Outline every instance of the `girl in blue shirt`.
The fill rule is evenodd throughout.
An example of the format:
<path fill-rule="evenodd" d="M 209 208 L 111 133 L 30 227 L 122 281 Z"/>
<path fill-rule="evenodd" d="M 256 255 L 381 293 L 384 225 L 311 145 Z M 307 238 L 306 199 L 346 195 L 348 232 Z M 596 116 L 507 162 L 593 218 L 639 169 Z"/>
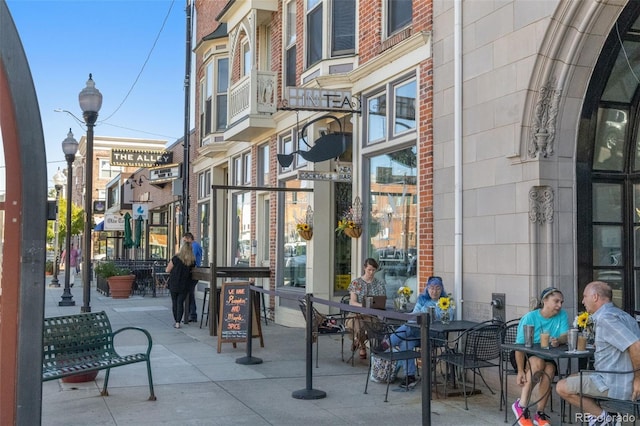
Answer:
<path fill-rule="evenodd" d="M 550 391 L 550 383 L 556 372 L 556 365 L 552 360 L 533 356 L 526 358 L 523 352 L 515 351 L 515 366 L 517 370 L 516 383 L 522 388 L 521 397 L 513 403 L 512 409 L 520 426 L 530 426 L 534 424 L 541 426 L 549 425 L 548 417 L 544 411 Z M 516 339 L 516 343 L 524 344 L 524 325 L 534 325 L 534 343 L 540 343 L 540 335 L 543 330 L 547 330 L 550 335 L 550 345 L 556 347 L 561 344 L 566 343 L 569 324 L 567 313 L 561 308 L 564 301 L 563 295 L 557 288 L 549 287 L 542 291 L 538 308 L 524 315 L 519 322 Z M 528 398 L 535 383 L 532 377 L 542 372 L 539 383 L 539 392 L 540 398 L 537 404 L 537 410 L 532 418 L 527 407 L 529 403 Z"/>

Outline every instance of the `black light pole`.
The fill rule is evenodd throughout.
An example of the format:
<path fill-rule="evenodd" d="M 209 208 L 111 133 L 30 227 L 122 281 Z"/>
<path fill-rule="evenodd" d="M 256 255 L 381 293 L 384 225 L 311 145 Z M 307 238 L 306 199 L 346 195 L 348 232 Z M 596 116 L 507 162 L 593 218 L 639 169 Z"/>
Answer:
<path fill-rule="evenodd" d="M 72 165 L 75 160 L 75 155 L 78 149 L 78 142 L 74 139 L 73 134 L 70 129 L 66 139 L 62 143 L 62 147 L 67 163 L 67 188 L 66 211 L 66 234 L 65 257 L 65 278 L 64 291 L 58 306 L 75 306 L 75 302 L 70 290 L 70 275 L 75 272 L 71 266 L 70 262 L 71 256 L 70 250 L 71 232 L 71 213 L 72 207 L 71 198 L 72 175 L 73 175 Z"/>
<path fill-rule="evenodd" d="M 61 191 L 64 183 L 64 176 L 59 168 L 55 175 L 54 173 L 53 179 L 56 192 L 55 216 L 54 229 L 54 260 L 53 277 L 48 287 L 60 287 L 58 276 L 59 272 L 59 203 Z"/>
<path fill-rule="evenodd" d="M 95 83 L 92 79 L 92 75 L 89 73 L 89 78 L 84 89 L 79 93 L 79 102 L 87 128 L 87 134 L 85 156 L 85 200 L 84 246 L 82 250 L 83 256 L 82 279 L 83 277 L 83 305 L 80 312 L 91 312 L 90 300 L 92 245 L 92 240 L 91 236 L 93 219 L 92 216 L 92 194 L 93 190 L 92 186 L 93 170 L 93 139 L 94 135 L 93 130 L 95 124 L 102 104 L 102 94 L 95 87 Z"/>

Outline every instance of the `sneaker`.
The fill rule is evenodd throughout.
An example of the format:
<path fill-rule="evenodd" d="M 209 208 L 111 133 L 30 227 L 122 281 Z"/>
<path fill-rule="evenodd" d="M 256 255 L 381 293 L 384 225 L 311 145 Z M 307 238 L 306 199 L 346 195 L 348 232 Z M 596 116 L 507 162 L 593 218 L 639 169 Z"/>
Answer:
<path fill-rule="evenodd" d="M 586 417 L 589 426 L 622 426 L 622 422 L 621 417 L 616 413 L 608 413 L 605 411 L 603 411 L 600 416 L 595 416 L 589 413 Z"/>
<path fill-rule="evenodd" d="M 521 407 L 519 403 L 521 399 L 517 399 L 512 406 L 512 410 L 516 416 L 517 424 L 521 426 L 533 426 L 533 423 L 530 417 L 529 409 L 525 407 Z"/>
<path fill-rule="evenodd" d="M 541 411 L 537 411 L 535 415 L 534 414 L 533 424 L 537 426 L 550 426 L 549 416 L 545 413 Z"/>
<path fill-rule="evenodd" d="M 409 375 L 401 382 L 400 387 L 410 389 L 414 388 L 417 384 L 417 380 L 414 375 Z"/>

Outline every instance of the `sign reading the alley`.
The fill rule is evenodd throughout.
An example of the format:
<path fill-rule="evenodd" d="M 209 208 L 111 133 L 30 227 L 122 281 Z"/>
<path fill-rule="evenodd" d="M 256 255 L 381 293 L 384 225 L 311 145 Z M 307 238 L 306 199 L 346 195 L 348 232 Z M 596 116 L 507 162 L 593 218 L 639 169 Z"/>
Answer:
<path fill-rule="evenodd" d="M 360 104 L 359 99 L 352 96 L 351 92 L 347 90 L 332 90 L 309 88 L 287 87 L 287 96 L 283 103 L 287 109 L 299 109 L 325 111 L 352 111 L 359 108 Z"/>
<path fill-rule="evenodd" d="M 160 150 L 140 150 L 118 149 L 112 149 L 110 162 L 112 166 L 123 166 L 146 167 L 153 167 L 172 163 L 173 159 L 173 153 L 168 151 Z"/>
<path fill-rule="evenodd" d="M 168 182 L 175 179 L 180 178 L 181 172 L 181 164 L 172 164 L 164 167 L 155 167 L 149 170 L 149 181 L 154 184 L 165 182 Z"/>

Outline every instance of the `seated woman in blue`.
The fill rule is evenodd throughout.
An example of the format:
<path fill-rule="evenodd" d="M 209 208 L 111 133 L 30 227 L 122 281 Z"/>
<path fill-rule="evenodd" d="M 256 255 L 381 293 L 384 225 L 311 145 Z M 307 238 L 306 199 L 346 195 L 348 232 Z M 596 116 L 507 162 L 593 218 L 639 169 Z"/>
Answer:
<path fill-rule="evenodd" d="M 442 312 L 438 306 L 438 301 L 440 297 L 446 297 L 447 293 L 444 291 L 443 284 L 441 277 L 433 276 L 428 279 L 426 287 L 423 294 L 419 295 L 417 302 L 411 314 L 418 314 L 427 312 L 429 307 L 434 306 L 437 320 L 440 318 Z M 401 325 L 391 336 L 391 342 L 394 347 L 398 347 L 402 350 L 409 350 L 420 346 L 420 328 L 406 325 Z M 404 381 L 403 386 L 411 386 L 411 384 L 416 382 L 415 373 L 416 375 L 416 366 L 415 361 L 407 361 L 406 372 L 408 379 Z M 452 306 L 450 312 L 452 316 L 455 313 Z M 434 337 L 443 338 L 439 335 Z"/>
<path fill-rule="evenodd" d="M 526 357 L 524 353 L 519 351 L 513 351 L 514 357 L 512 363 L 517 370 L 516 382 L 522 389 L 520 398 L 513 403 L 512 409 L 520 426 L 549 426 L 549 417 L 544 411 L 550 392 L 550 382 L 555 375 L 557 365 L 552 360 L 533 356 Z M 566 311 L 562 310 L 564 299 L 562 292 L 555 287 L 548 287 L 541 292 L 538 308 L 524 315 L 519 322 L 515 343 L 524 344 L 524 325 L 530 325 L 534 326 L 534 343 L 540 343 L 540 335 L 543 330 L 549 331 L 550 339 L 550 345 L 555 347 L 566 342 L 569 323 Z M 532 417 L 529 411 L 529 398 L 532 388 L 537 383 L 531 378 L 542 372 L 539 382 L 538 395 L 542 395 L 537 402 L 536 412 Z"/>

